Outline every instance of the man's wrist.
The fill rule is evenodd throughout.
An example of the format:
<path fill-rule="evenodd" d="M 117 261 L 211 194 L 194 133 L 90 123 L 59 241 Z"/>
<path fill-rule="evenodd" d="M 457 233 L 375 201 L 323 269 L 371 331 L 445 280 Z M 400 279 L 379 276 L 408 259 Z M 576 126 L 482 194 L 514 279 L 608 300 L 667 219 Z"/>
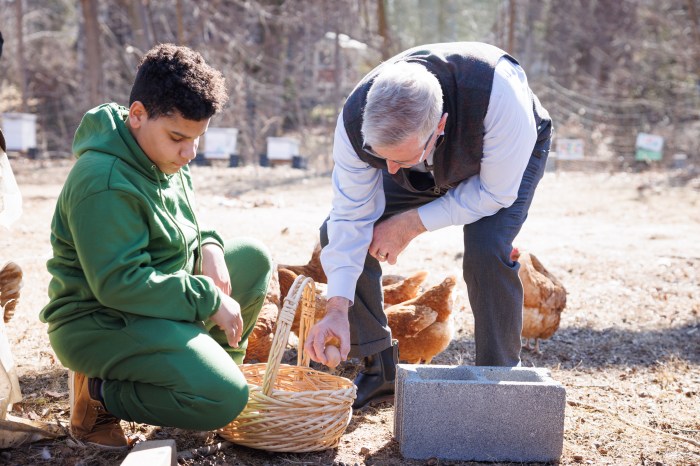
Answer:
<path fill-rule="evenodd" d="M 335 296 L 328 299 L 326 308 L 328 313 L 339 312 L 347 315 L 350 304 L 350 300 L 346 298 L 339 296 Z"/>
<path fill-rule="evenodd" d="M 408 230 L 412 232 L 414 237 L 418 235 L 427 231 L 421 219 L 417 209 L 413 209 L 406 212 L 405 214 L 408 225 Z"/>

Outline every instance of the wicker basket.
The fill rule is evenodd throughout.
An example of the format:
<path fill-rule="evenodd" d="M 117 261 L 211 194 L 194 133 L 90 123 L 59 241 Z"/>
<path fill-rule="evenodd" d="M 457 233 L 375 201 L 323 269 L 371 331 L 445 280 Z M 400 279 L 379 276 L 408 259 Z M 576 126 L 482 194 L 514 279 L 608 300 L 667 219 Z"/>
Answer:
<path fill-rule="evenodd" d="M 248 404 L 241 414 L 226 426 L 217 431 L 220 436 L 235 443 L 258 449 L 280 452 L 309 452 L 335 448 L 350 421 L 356 388 L 350 380 L 308 368 L 309 358 L 303 351 L 304 340 L 313 322 L 315 307 L 315 289 L 313 279 L 299 275 L 290 289 L 279 315 L 268 363 L 240 365 L 240 367 L 248 382 L 250 391 Z M 301 317 L 297 367 L 281 363 L 296 310 L 301 305 Z"/>

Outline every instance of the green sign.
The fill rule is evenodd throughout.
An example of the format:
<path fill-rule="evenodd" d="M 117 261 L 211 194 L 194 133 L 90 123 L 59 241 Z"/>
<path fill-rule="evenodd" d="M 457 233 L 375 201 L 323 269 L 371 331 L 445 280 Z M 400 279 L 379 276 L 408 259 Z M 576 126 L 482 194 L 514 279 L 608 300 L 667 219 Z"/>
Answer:
<path fill-rule="evenodd" d="M 645 133 L 639 133 L 636 142 L 636 150 L 635 159 L 639 161 L 658 161 L 662 159 L 663 137 Z"/>

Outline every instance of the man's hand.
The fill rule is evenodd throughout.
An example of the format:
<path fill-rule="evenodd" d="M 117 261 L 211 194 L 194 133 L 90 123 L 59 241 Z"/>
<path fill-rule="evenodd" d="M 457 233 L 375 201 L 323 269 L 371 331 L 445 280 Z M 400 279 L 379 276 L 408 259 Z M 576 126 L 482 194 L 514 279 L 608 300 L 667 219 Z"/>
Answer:
<path fill-rule="evenodd" d="M 202 275 L 212 278 L 217 287 L 226 295 L 231 295 L 231 285 L 229 272 L 226 265 L 223 250 L 216 244 L 212 243 L 208 243 L 202 246 L 201 271 Z M 195 273 L 199 272 L 199 267 L 197 264 L 195 268 Z"/>
<path fill-rule="evenodd" d="M 331 297 L 327 303 L 327 310 L 326 315 L 311 328 L 304 346 L 304 349 L 309 355 L 312 360 L 328 365 L 328 361 L 325 354 L 325 348 L 327 343 L 332 339 L 337 338 L 340 343 L 340 352 L 341 360 L 346 360 L 350 349 L 350 331 L 348 317 L 348 310 L 350 303 L 348 299 L 341 297 Z"/>
<path fill-rule="evenodd" d="M 426 231 L 426 229 L 419 216 L 417 210 L 413 209 L 393 216 L 379 223 L 374 226 L 373 238 L 368 250 L 370 255 L 376 258 L 381 262 L 386 261 L 390 264 L 395 264 L 398 256 L 416 236 Z"/>
<path fill-rule="evenodd" d="M 232 348 L 237 348 L 242 336 L 243 327 L 243 323 L 241 315 L 240 306 L 235 300 L 223 292 L 219 292 L 221 299 L 221 304 L 217 311 L 209 319 L 223 330 L 226 335 L 228 343 Z"/>

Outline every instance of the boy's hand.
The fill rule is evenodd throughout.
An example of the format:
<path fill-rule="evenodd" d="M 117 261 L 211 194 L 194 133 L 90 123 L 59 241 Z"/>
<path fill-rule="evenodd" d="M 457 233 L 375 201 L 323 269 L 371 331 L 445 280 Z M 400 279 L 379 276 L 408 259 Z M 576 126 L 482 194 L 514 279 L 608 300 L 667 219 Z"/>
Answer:
<path fill-rule="evenodd" d="M 231 285 L 229 272 L 225 260 L 223 250 L 216 244 L 208 243 L 202 246 L 202 275 L 212 278 L 216 285 L 225 295 L 231 295 Z M 196 272 L 200 271 L 198 266 L 195 269 Z"/>
<path fill-rule="evenodd" d="M 219 308 L 209 319 L 223 330 L 226 335 L 229 345 L 234 348 L 237 348 L 242 336 L 243 328 L 243 323 L 241 315 L 240 306 L 235 300 L 226 294 L 220 291 L 221 300 L 221 304 Z"/>

